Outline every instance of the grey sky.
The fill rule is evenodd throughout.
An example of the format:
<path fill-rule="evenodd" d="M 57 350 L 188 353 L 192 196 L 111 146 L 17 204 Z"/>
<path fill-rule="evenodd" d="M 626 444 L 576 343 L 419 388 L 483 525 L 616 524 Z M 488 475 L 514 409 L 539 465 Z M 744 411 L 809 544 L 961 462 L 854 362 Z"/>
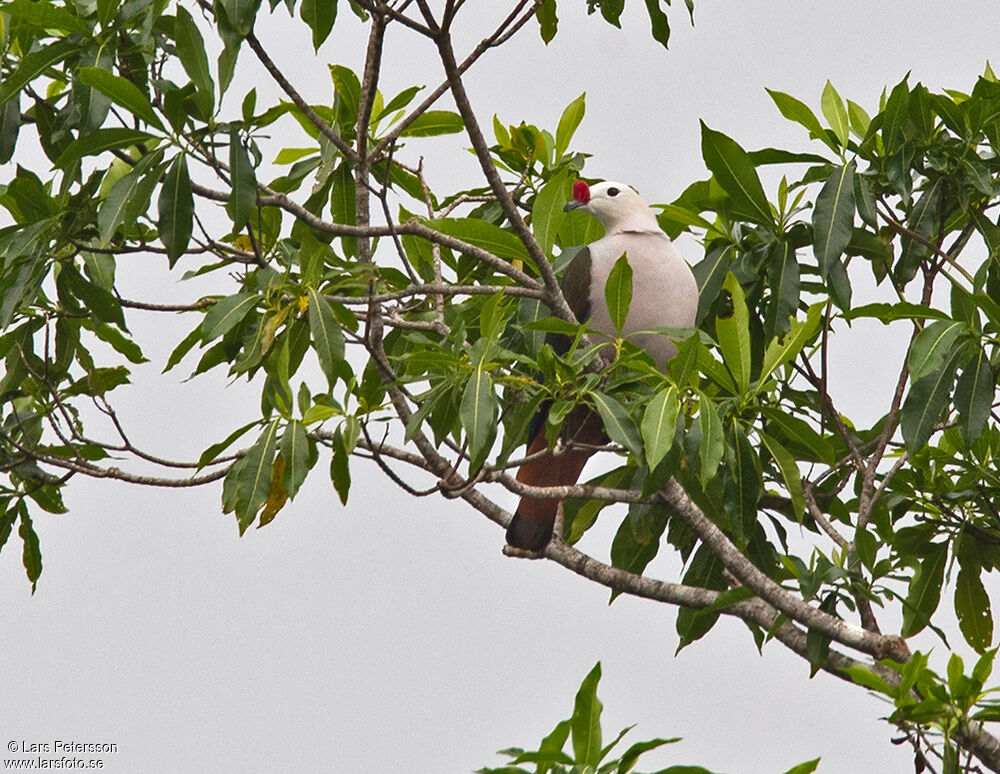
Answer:
<path fill-rule="evenodd" d="M 220 515 L 220 486 L 193 491 L 144 490 L 106 483 L 73 482 L 67 516 L 38 515 L 45 570 L 32 599 L 14 538 L 0 558 L 0 741 L 69 739 L 117 743 L 119 753 L 103 758 L 108 772 L 465 772 L 500 761 L 493 752 L 504 746 L 534 744 L 571 710 L 574 690 L 595 661 L 602 660 L 606 732 L 639 722 L 631 737 L 684 736 L 642 768 L 694 762 L 719 771 L 778 773 L 805 759 L 822 756 L 821 772 L 908 771 L 911 753 L 891 745 L 886 705 L 824 674 L 808 680 L 808 666 L 773 643 L 759 657 L 744 626 L 727 620 L 675 659 L 674 611 L 625 597 L 608 606 L 606 591 L 551 565 L 503 558 L 501 530 L 464 505 L 439 499 L 411 500 L 371 468 L 358 464 L 348 508 L 341 508 L 320 463 L 295 501 L 268 527 L 239 539 L 233 517 Z M 562 0 L 560 35 L 545 48 L 532 25 L 469 74 L 470 95 L 481 116 L 553 127 L 564 105 L 586 90 L 588 112 L 574 145 L 593 154 L 587 173 L 632 182 L 650 201 L 668 201 L 705 172 L 699 153 L 699 118 L 748 147 L 802 147 L 806 132 L 782 119 L 763 88 L 787 91 L 817 108 L 824 81 L 868 108 L 908 71 L 930 87 L 969 90 L 989 57 L 996 59 L 997 6 L 989 2 L 698 2 L 694 29 L 676 2 L 670 52 L 651 42 L 641 4 L 632 0 L 621 32 L 583 14 L 583 0 Z M 158 376 L 166 355 L 194 323 L 134 315 L 129 323 L 154 364 L 138 371 L 117 402 L 139 442 L 191 458 L 254 413 L 259 393 L 214 374 L 181 385 L 191 366 Z M 362 30 L 344 7 L 335 32 L 317 57 L 283 20 L 262 27 L 276 59 L 316 102 L 330 98 L 325 62 L 359 67 Z M 834 392 L 867 419 L 882 412 L 868 397 L 894 341 L 878 326 L 843 337 Z M 429 47 L 401 29 L 390 36 L 382 89 L 388 94 L 414 83 L 438 84 L 441 75 Z M 138 257 L 118 269 L 127 289 L 146 300 L 189 297 L 193 289 Z M 431 180 L 446 186 L 473 182 L 474 163 L 452 138 L 426 143 Z M 258 84 L 260 106 L 273 91 L 247 56 L 233 92 Z M 584 544 L 603 557 L 618 520 L 608 511 Z M 501 5 L 479 1 L 464 11 L 470 20 Z M 649 570 L 669 578 L 677 563 L 660 559 Z"/>

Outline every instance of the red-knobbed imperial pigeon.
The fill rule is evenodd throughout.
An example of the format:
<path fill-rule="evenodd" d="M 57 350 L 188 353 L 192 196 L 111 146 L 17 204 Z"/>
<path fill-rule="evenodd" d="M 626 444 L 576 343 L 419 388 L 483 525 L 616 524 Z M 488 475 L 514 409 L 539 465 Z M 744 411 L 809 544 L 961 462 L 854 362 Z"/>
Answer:
<path fill-rule="evenodd" d="M 618 182 L 604 182 L 591 186 L 580 180 L 573 187 L 573 200 L 565 206 L 565 210 L 580 210 L 597 218 L 605 227 L 605 235 L 581 250 L 568 265 L 561 284 L 566 300 L 579 321 L 586 321 L 593 330 L 613 338 L 616 334 L 606 302 L 605 286 L 614 264 L 624 253 L 633 272 L 633 294 L 622 335 L 647 351 L 662 369 L 677 349 L 667 335 L 636 332 L 665 327 L 687 327 L 695 324 L 698 301 L 697 283 L 689 267 L 659 225 L 653 212 L 633 188 Z M 516 480 L 535 487 L 575 485 L 588 458 L 594 453 L 591 447 L 606 443 L 607 438 L 598 414 L 585 406 L 572 410 L 564 423 L 562 437 L 575 443 L 558 455 L 546 455 L 520 466 Z M 551 539 L 558 501 L 554 499 L 523 497 L 506 534 L 510 546 L 531 551 L 541 551 Z M 533 425 L 526 454 L 533 455 L 546 449 L 545 418 L 542 414 Z"/>

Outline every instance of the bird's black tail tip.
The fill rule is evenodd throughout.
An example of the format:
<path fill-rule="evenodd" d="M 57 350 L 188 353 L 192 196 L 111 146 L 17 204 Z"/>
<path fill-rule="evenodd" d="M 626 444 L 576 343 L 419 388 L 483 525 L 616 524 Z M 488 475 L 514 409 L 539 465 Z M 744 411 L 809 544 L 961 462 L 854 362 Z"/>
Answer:
<path fill-rule="evenodd" d="M 506 541 L 510 546 L 528 551 L 540 552 L 544 549 L 551 539 L 553 532 L 553 524 L 542 525 L 516 512 L 506 532 Z"/>

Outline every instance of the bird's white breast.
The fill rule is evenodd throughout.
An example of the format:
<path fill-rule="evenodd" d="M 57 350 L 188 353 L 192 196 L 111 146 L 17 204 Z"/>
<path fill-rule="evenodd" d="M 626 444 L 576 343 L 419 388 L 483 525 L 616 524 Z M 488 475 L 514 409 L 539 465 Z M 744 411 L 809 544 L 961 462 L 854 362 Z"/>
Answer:
<path fill-rule="evenodd" d="M 660 327 L 686 327 L 694 325 L 697 308 L 697 285 L 691 270 L 666 236 L 657 232 L 627 232 L 610 234 L 591 244 L 591 328 L 612 337 L 616 334 L 605 302 L 605 287 L 610 272 L 620 256 L 626 254 L 633 273 L 632 298 L 623 332 L 626 338 L 649 352 L 661 368 L 676 352 L 676 347 L 666 336 L 655 334 L 635 334 L 635 332 Z"/>

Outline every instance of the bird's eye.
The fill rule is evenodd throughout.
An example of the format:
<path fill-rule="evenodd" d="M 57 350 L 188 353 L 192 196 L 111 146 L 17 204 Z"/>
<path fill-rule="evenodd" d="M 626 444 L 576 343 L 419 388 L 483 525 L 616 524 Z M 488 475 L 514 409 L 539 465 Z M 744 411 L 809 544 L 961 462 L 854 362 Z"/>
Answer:
<path fill-rule="evenodd" d="M 620 192 L 618 188 L 612 187 L 613 188 L 609 188 L 607 192 L 610 197 L 614 197 L 618 195 Z"/>

